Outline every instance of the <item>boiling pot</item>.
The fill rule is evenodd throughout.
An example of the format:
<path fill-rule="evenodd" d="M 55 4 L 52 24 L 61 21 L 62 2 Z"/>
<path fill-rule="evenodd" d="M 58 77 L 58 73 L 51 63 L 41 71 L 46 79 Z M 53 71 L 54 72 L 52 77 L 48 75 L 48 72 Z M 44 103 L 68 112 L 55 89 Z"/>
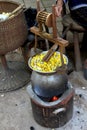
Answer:
<path fill-rule="evenodd" d="M 66 91 L 67 87 L 68 79 L 66 74 L 58 74 L 57 72 L 51 73 L 45 73 L 34 71 L 32 71 L 31 78 L 31 83 L 33 91 L 39 96 L 48 98 L 50 97 L 51 99 L 51 97 L 60 95 Z"/>

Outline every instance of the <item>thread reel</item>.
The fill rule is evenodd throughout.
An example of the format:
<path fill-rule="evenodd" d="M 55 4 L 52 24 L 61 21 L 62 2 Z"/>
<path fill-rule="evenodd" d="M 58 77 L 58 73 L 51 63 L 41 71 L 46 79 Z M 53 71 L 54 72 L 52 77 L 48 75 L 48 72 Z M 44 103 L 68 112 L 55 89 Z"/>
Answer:
<path fill-rule="evenodd" d="M 49 13 L 45 11 L 39 11 L 37 15 L 37 20 L 39 24 L 43 24 L 47 26 L 48 27 L 52 27 L 52 13 Z"/>

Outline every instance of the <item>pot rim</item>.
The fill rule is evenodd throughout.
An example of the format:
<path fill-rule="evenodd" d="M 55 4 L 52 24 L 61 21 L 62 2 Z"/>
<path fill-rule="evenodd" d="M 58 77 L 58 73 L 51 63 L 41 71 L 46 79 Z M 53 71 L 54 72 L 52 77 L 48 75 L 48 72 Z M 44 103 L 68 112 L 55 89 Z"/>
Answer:
<path fill-rule="evenodd" d="M 32 68 L 31 64 L 30 64 L 32 59 L 35 55 L 31 57 L 30 57 L 28 61 L 28 65 L 30 68 L 32 70 L 39 73 L 48 74 L 52 74 L 58 71 L 55 71 L 57 70 L 50 72 L 43 72 Z M 66 55 L 64 54 L 62 55 L 66 58 L 67 62 L 66 65 L 68 65 L 68 59 Z M 42 51 L 44 52 L 40 52 L 43 53 L 47 53 L 49 51 Z M 55 52 L 59 53 L 61 52 L 57 51 Z M 63 66 L 58 67 L 61 68 Z"/>

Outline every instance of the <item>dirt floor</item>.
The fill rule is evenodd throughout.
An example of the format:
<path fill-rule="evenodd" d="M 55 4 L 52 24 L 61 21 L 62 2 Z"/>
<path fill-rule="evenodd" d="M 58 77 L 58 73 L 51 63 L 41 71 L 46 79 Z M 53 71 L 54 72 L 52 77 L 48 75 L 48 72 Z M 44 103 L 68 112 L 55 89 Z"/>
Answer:
<path fill-rule="evenodd" d="M 6 56 L 9 65 L 10 61 L 13 68 L 15 65 L 15 63 L 20 63 L 16 65 L 24 64 L 22 65 L 24 66 L 25 64 L 25 71 L 27 71 L 24 76 L 28 78 L 29 80 L 26 84 L 26 85 L 21 86 L 21 88 L 14 91 L 6 92 L 7 93 L 1 92 L 0 95 L 0 130 L 39 130 L 87 130 L 87 80 L 84 79 L 83 71 L 76 72 L 74 69 L 73 72 L 68 75 L 68 79 L 71 83 L 75 91 L 73 108 L 74 106 L 73 116 L 71 120 L 65 125 L 63 127 L 57 128 L 53 128 L 55 129 L 43 127 L 36 123 L 33 116 L 31 104 L 29 95 L 27 91 L 27 87 L 28 87 L 30 83 L 31 73 L 26 65 L 23 57 L 21 51 L 17 49 L 13 52 L 8 53 Z M 26 7 L 31 7 L 29 6 L 36 7 L 36 0 L 25 0 Z M 53 2 L 49 4 L 45 3 L 48 1 L 44 0 L 45 4 L 44 2 L 45 7 L 50 8 L 50 4 L 54 3 L 54 0 L 50 1 Z M 58 22 L 58 26 L 60 27 L 59 33 L 61 34 L 62 27 L 61 24 L 61 18 Z M 0 78 L 1 76 L 2 70 L 1 63 L 0 66 Z M 19 2 L 23 3 L 23 1 L 19 1 Z M 6 85 L 8 86 L 10 83 L 10 82 Z M 3 86 L 2 86 L 3 88 L 5 87 Z M 0 82 L 1 84 L 1 80 Z M 72 42 L 72 39 L 71 40 Z M 20 68 L 21 70 L 21 67 Z"/>

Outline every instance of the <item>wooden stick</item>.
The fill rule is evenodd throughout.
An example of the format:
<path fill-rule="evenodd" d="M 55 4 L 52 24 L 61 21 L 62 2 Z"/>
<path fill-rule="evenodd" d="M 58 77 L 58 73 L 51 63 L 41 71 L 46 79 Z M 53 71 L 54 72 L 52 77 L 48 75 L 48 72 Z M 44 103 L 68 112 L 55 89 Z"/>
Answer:
<path fill-rule="evenodd" d="M 64 66 L 63 52 L 64 49 L 61 45 L 60 50 L 60 55 L 62 66 Z"/>
<path fill-rule="evenodd" d="M 37 12 L 41 11 L 40 10 L 40 0 L 37 0 Z"/>
<path fill-rule="evenodd" d="M 48 50 L 47 54 L 43 57 L 43 61 L 46 61 L 47 62 L 54 53 L 58 46 L 59 45 L 55 44 L 51 47 L 52 48 Z"/>
<path fill-rule="evenodd" d="M 34 50 L 36 53 L 37 43 L 37 35 L 35 35 L 35 43 Z"/>
<path fill-rule="evenodd" d="M 24 7 L 24 4 L 19 5 L 15 10 L 13 10 L 9 15 L 9 17 L 16 13 Z"/>
<path fill-rule="evenodd" d="M 52 17 L 53 29 L 53 38 L 57 38 L 57 36 L 58 38 L 57 33 L 56 21 L 55 10 L 55 5 L 52 5 Z"/>

